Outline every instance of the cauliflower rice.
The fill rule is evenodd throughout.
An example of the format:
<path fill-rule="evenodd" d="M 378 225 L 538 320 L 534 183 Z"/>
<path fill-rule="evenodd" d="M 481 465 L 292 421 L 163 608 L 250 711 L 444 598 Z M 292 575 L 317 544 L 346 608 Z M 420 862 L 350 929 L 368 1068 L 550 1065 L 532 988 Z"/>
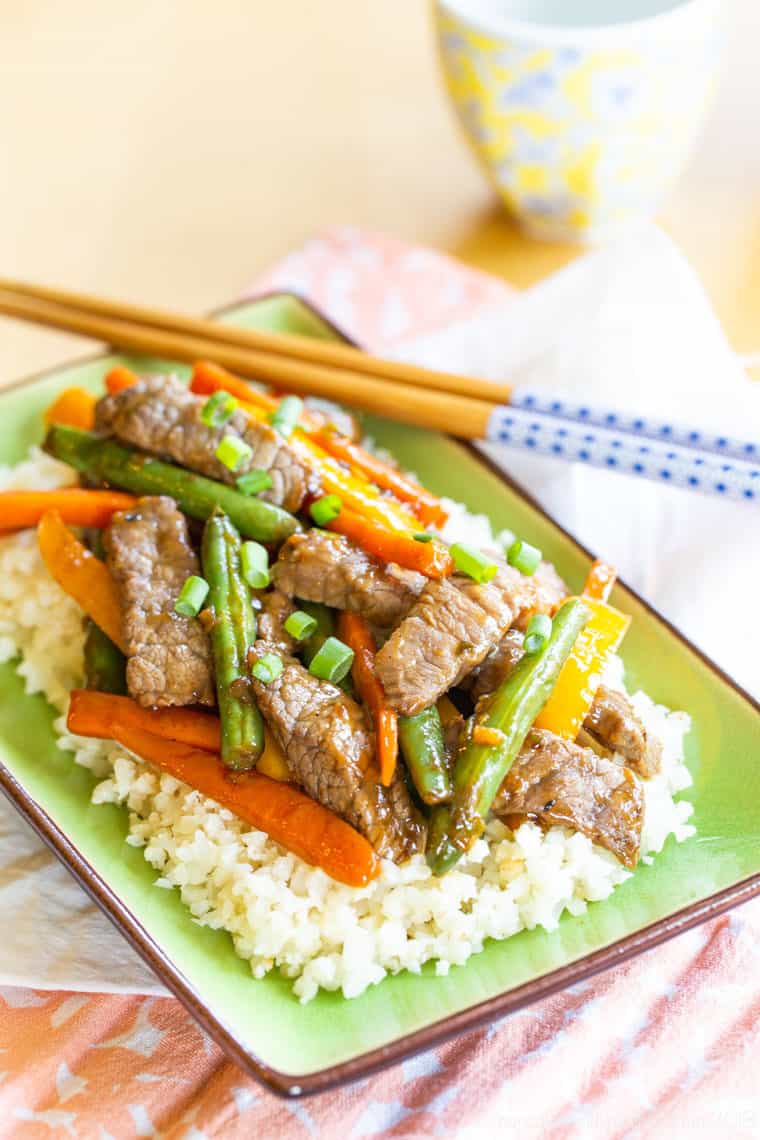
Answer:
<path fill-rule="evenodd" d="M 176 779 L 159 773 L 117 744 L 70 736 L 64 723 L 70 690 L 83 680 L 82 610 L 53 581 L 40 559 L 33 530 L 0 540 L 0 663 L 16 659 L 28 693 L 43 693 L 60 714 L 55 724 L 60 746 L 97 777 L 92 802 L 124 804 L 128 811 L 127 843 L 142 848 L 145 859 L 157 872 L 156 887 L 176 888 L 197 923 L 230 933 L 235 949 L 258 979 L 275 967 L 293 981 L 293 990 L 302 1003 L 311 1000 L 321 987 L 354 998 L 387 975 L 405 969 L 417 972 L 430 960 L 439 976 L 481 950 L 487 937 L 501 939 L 537 926 L 553 931 L 564 911 L 580 916 L 590 902 L 604 899 L 631 874 L 613 856 L 584 836 L 556 826 L 545 832 L 528 821 L 514 833 L 495 819 L 465 859 L 443 879 L 434 878 L 421 855 L 399 867 L 384 860 L 380 877 L 359 890 L 337 883 Z M 631 698 L 647 728 L 664 742 L 663 770 L 655 779 L 643 782 L 646 806 L 641 850 L 643 861 L 650 861 L 671 834 L 679 843 L 694 834 L 691 804 L 673 797 L 692 783 L 683 759 L 683 739 L 689 728 L 689 716 L 657 705 L 640 691 Z M 47 488 L 73 483 L 72 470 L 33 448 L 28 459 L 14 468 L 0 468 L 0 488 Z M 494 542 L 487 517 L 470 515 L 462 505 L 445 501 L 451 516 L 444 536 L 486 546 Z M 613 660 L 606 682 L 623 689 L 622 662 Z"/>

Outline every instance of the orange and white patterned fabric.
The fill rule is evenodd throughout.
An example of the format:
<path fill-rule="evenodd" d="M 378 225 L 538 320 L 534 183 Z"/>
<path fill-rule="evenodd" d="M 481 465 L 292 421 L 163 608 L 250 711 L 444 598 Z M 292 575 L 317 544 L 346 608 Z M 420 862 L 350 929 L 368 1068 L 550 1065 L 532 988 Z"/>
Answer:
<path fill-rule="evenodd" d="M 518 1137 L 522 1140 L 688 1140 L 696 1137 L 753 1140 L 760 1135 L 757 1063 L 760 1056 L 760 900 L 685 935 L 636 960 L 493 1025 L 349 1087 L 300 1102 L 282 1102 L 228 1061 L 174 999 L 0 987 L 0 1137 L 15 1140 L 213 1140 L 414 1137 Z M 343 228 L 310 243 L 258 282 L 257 291 L 288 288 L 306 295 L 369 348 L 392 346 L 509 300 L 505 286 L 434 253 Z"/>

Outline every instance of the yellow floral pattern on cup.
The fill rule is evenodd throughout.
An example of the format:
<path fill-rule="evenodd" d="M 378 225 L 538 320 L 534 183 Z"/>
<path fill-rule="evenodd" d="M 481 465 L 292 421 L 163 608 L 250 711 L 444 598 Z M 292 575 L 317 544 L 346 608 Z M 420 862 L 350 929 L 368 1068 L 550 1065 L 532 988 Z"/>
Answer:
<path fill-rule="evenodd" d="M 435 9 L 439 50 L 446 84 L 465 133 L 505 204 L 532 233 L 552 239 L 594 241 L 615 232 L 633 219 L 651 214 L 682 166 L 693 141 L 713 85 L 718 51 L 713 20 L 709 15 L 664 32 L 659 28 L 605 41 L 543 45 L 534 40 L 484 33 L 439 0 Z"/>

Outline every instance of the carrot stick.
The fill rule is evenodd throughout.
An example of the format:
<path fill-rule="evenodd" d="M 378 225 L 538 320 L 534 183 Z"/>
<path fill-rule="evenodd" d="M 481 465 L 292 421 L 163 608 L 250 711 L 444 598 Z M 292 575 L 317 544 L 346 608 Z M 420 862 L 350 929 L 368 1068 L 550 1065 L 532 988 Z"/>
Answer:
<path fill-rule="evenodd" d="M 319 867 L 336 880 L 352 886 L 364 886 L 379 873 L 378 859 L 369 842 L 340 818 L 289 784 L 275 781 L 254 771 L 231 774 L 222 764 L 220 757 L 179 742 L 165 740 L 137 728 L 118 724 L 114 727 L 114 739 L 144 760 L 211 798 L 246 822 L 268 834 L 271 838 L 309 863 Z"/>
<path fill-rule="evenodd" d="M 592 565 L 587 576 L 583 591 L 583 595 L 603 602 L 607 601 L 617 578 L 617 570 L 612 566 L 600 560 L 596 560 Z"/>
<path fill-rule="evenodd" d="M 75 386 L 63 390 L 45 413 L 44 419 L 46 424 L 56 423 L 87 430 L 92 430 L 95 422 L 95 397 L 85 389 Z"/>
<path fill-rule="evenodd" d="M 104 380 L 107 391 L 111 394 L 117 394 L 126 388 L 130 387 L 139 381 L 140 377 L 130 369 L 122 366 L 117 366 L 110 370 L 106 375 Z"/>
<path fill-rule="evenodd" d="M 417 571 L 431 578 L 440 578 L 450 575 L 453 570 L 453 561 L 446 547 L 434 540 L 426 543 L 417 542 L 410 534 L 404 534 L 369 520 L 344 507 L 336 519 L 327 524 L 328 528 L 349 538 L 371 555 L 383 561 L 396 563 L 405 568 Z"/>
<path fill-rule="evenodd" d="M 368 452 L 345 436 L 329 428 L 323 428 L 312 437 L 331 455 L 358 469 L 378 486 L 393 493 L 400 501 L 410 503 L 414 512 L 425 525 L 443 526 L 448 517 L 440 502 L 433 494 L 389 464 Z"/>
<path fill-rule="evenodd" d="M 98 527 L 106 527 L 115 511 L 129 509 L 136 501 L 134 496 L 119 491 L 101 491 L 78 488 L 63 488 L 49 491 L 27 491 L 15 490 L 0 492 L 0 518 L 3 528 L 14 529 L 36 526 L 45 513 L 52 510 L 57 511 L 63 521 L 71 525 Z"/>
<path fill-rule="evenodd" d="M 74 689 L 71 694 L 67 724 L 70 731 L 80 736 L 104 738 L 111 737 L 115 725 L 120 724 L 210 752 L 218 752 L 220 748 L 220 723 L 217 716 L 191 708 L 175 708 L 169 707 L 157 709 L 144 708 L 128 697 L 85 689 Z"/>
<path fill-rule="evenodd" d="M 190 708 L 144 708 L 128 697 L 84 689 L 72 690 L 68 716 L 68 729 L 80 737 L 113 738 L 116 724 L 149 732 L 153 735 L 215 753 L 219 752 L 221 741 L 219 718 L 213 714 Z M 289 772 L 285 758 L 279 746 L 270 733 L 266 733 L 264 750 L 257 764 L 258 770 L 269 777 L 280 781 L 289 779 Z"/>
<path fill-rule="evenodd" d="M 258 410 L 257 418 L 261 418 L 261 412 L 269 414 L 277 409 L 280 399 L 270 392 L 264 392 L 212 362 L 201 361 L 194 364 L 190 386 L 190 390 L 198 394 L 211 394 L 220 389 L 228 391 L 244 405 L 244 409 L 251 414 L 254 408 Z M 318 422 L 307 409 L 303 409 L 300 418 L 301 423 L 312 429 L 318 426 Z"/>
<path fill-rule="evenodd" d="M 250 384 L 217 365 L 206 361 L 199 361 L 194 364 L 190 386 L 191 391 L 197 394 L 209 395 L 219 390 L 224 390 L 229 392 L 245 404 L 255 405 L 269 412 L 276 410 L 279 400 L 255 388 Z"/>
<path fill-rule="evenodd" d="M 376 743 L 381 782 L 386 786 L 390 784 L 396 767 L 398 752 L 398 718 L 396 713 L 388 706 L 382 685 L 375 675 L 374 666 L 376 648 L 373 636 L 368 624 L 359 614 L 342 611 L 338 619 L 338 635 L 354 652 L 352 672 L 357 691 L 373 717 L 376 735 Z"/>
<path fill-rule="evenodd" d="M 73 597 L 98 626 L 122 651 L 126 652 L 122 632 L 121 611 L 117 587 L 104 563 L 97 559 L 70 531 L 57 511 L 53 510 L 42 515 L 37 530 L 39 548 L 46 565 L 53 577 L 69 595 Z"/>

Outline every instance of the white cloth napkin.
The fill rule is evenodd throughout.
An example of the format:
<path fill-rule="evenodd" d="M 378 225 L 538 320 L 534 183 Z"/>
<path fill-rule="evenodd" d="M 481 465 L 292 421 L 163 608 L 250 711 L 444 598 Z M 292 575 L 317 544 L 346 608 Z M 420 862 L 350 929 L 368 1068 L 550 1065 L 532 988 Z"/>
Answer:
<path fill-rule="evenodd" d="M 674 245 L 654 227 L 647 227 L 617 245 L 586 256 L 531 291 L 441 331 L 395 345 L 389 354 L 444 368 L 527 383 L 696 423 L 711 423 L 750 438 L 760 438 L 760 386 L 748 381 L 731 351 L 699 282 Z M 582 541 L 616 564 L 623 575 L 749 689 L 760 690 L 755 647 L 760 641 L 760 609 L 753 600 L 760 557 L 760 515 L 757 510 L 615 475 L 490 447 L 489 451 Z M 0 799 L 0 915 L 9 916 L 0 945 L 0 984 L 108 992 L 164 993 L 147 968 L 7 804 Z"/>
<path fill-rule="evenodd" d="M 760 383 L 750 380 L 728 343 L 703 288 L 688 263 L 666 235 L 650 224 L 612 246 L 587 255 L 506 305 L 491 309 L 447 330 L 396 345 L 394 355 L 437 367 L 569 394 L 589 402 L 639 411 L 755 441 L 760 439 Z M 760 642 L 760 609 L 755 602 L 760 560 L 760 511 L 756 506 L 729 502 L 559 460 L 534 458 L 502 446 L 486 445 L 487 452 L 540 500 L 546 508 L 586 545 L 612 563 L 626 579 L 748 690 L 760 696 L 757 646 Z"/>

